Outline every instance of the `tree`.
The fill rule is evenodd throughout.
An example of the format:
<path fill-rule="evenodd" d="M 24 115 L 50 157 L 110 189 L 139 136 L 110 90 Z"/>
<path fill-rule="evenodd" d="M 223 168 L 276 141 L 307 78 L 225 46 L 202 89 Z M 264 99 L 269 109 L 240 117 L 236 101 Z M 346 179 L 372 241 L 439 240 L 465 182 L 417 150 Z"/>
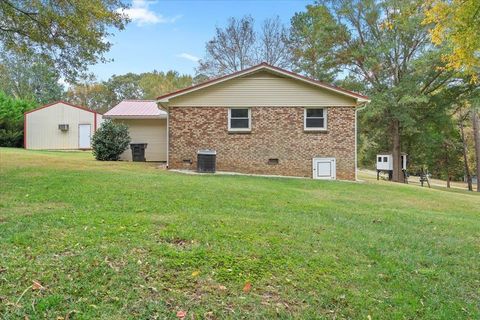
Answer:
<path fill-rule="evenodd" d="M 259 48 L 257 50 L 259 55 L 256 60 L 258 62 L 266 62 L 272 65 L 282 68 L 287 68 L 291 65 L 290 50 L 288 43 L 289 34 L 287 28 L 282 23 L 279 17 L 277 15 L 275 18 L 265 19 L 261 27 L 261 31 L 258 37 L 258 44 Z"/>
<path fill-rule="evenodd" d="M 86 76 L 69 88 L 66 95 L 69 102 L 86 106 L 101 113 L 105 112 L 123 100 L 130 99 L 154 99 L 160 95 L 166 93 L 192 85 L 192 77 L 188 75 L 180 75 L 177 71 L 159 72 L 155 70 L 153 72 L 149 72 L 138 74 L 132 73 L 128 73 L 124 75 L 114 75 L 106 81 L 98 82 L 92 74 Z"/>
<path fill-rule="evenodd" d="M 475 108 L 472 108 L 472 112 L 473 134 L 474 138 L 475 154 L 476 166 L 477 188 L 477 192 L 480 192 L 480 122 L 478 112 Z"/>
<path fill-rule="evenodd" d="M 189 75 L 181 75 L 176 71 L 171 70 L 165 73 L 154 70 L 153 72 L 144 73 L 140 74 L 139 86 L 142 88 L 143 94 L 143 99 L 154 99 L 159 96 L 179 89 L 187 87 L 192 85 L 193 81 L 192 77 Z"/>
<path fill-rule="evenodd" d="M 436 45 L 446 45 L 449 50 L 442 56 L 446 64 L 446 68 L 452 70 L 462 72 L 470 77 L 473 83 L 479 83 L 480 61 L 480 0 L 427 0 L 424 7 L 425 11 L 425 18 L 422 24 L 433 24 L 433 28 L 429 31 L 432 42 Z"/>
<path fill-rule="evenodd" d="M 105 120 L 102 124 L 95 132 L 92 138 L 92 147 L 93 153 L 96 159 L 102 161 L 117 161 L 122 153 L 128 148 L 131 139 L 129 135 L 128 128 L 125 124 L 116 123 L 111 120 Z"/>
<path fill-rule="evenodd" d="M 308 8 L 305 15 L 298 15 L 292 19 L 292 35 L 309 35 L 302 30 L 312 28 L 314 39 L 304 36 L 294 37 L 293 48 L 312 48 L 321 47 L 324 42 L 329 51 L 318 57 L 314 55 L 315 49 L 297 51 L 297 66 L 302 72 L 329 75 L 336 77 L 340 75 L 338 71 L 341 67 L 353 78 L 364 82 L 372 102 L 362 115 L 361 123 L 374 128 L 371 135 L 379 147 L 386 145 L 393 152 L 393 181 L 404 181 L 400 163 L 400 156 L 402 145 L 402 139 L 417 134 L 424 117 L 436 106 L 429 104 L 430 97 L 449 82 L 452 73 L 436 68 L 442 65 L 441 58 L 441 48 L 436 49 L 428 42 L 429 27 L 420 23 L 424 18 L 421 0 L 407 1 L 386 0 L 382 1 L 343 0 L 333 1 L 324 0 Z M 324 57 L 328 54 L 328 60 Z"/>
<path fill-rule="evenodd" d="M 111 45 L 106 39 L 112 34 L 108 31 L 114 28 L 122 30 L 129 19 L 120 12 L 127 7 L 122 0 L 63 1 L 57 0 L 50 1 L 36 0 L 26 1 L 16 0 L 1 0 L 0 5 L 0 43 L 3 50 L 13 53 L 32 56 L 36 55 L 59 70 L 70 81 L 74 80 L 80 72 L 86 70 L 88 65 L 101 61 L 105 61 L 103 54 L 108 51 Z"/>
<path fill-rule="evenodd" d="M 38 57 L 34 57 L 26 55 L 10 54 L 4 52 L 0 52 L 0 90 L 3 90 L 6 94 L 14 97 L 18 99 L 34 101 L 40 104 L 45 104 L 62 99 L 64 92 L 63 85 L 59 84 L 60 76 L 58 71 Z"/>
<path fill-rule="evenodd" d="M 259 32 L 254 31 L 254 19 L 250 16 L 246 16 L 240 19 L 229 18 L 226 28 L 216 27 L 216 33 L 213 39 L 207 42 L 206 47 L 206 54 L 205 58 L 199 61 L 199 66 L 197 69 L 197 74 L 209 77 L 215 77 L 239 71 L 257 64 L 264 62 L 281 67 L 287 67 L 290 63 L 290 51 L 288 45 L 288 33 L 278 17 L 265 20 L 262 25 Z"/>
<path fill-rule="evenodd" d="M 468 117 L 468 110 L 461 110 L 459 117 L 459 127 L 461 135 L 462 149 L 462 153 L 464 161 L 464 169 L 465 175 L 467 182 L 468 190 L 471 191 L 473 190 L 472 185 L 472 177 L 469 164 L 468 157 L 468 152 L 467 141 L 465 131 L 465 122 Z"/>
<path fill-rule="evenodd" d="M 115 100 L 115 104 L 123 100 L 130 99 L 142 99 L 144 96 L 144 90 L 140 85 L 141 75 L 133 73 L 128 73 L 123 75 L 113 75 L 104 83 L 107 88 L 114 94 Z"/>
<path fill-rule="evenodd" d="M 305 12 L 296 13 L 291 20 L 291 29 L 289 42 L 292 55 L 293 64 L 295 71 L 304 73 L 308 76 L 320 80 L 332 82 L 341 69 L 336 58 L 332 53 L 338 44 L 345 41 L 348 36 L 348 32 L 346 28 L 338 22 L 330 11 L 326 6 L 318 5 L 308 5 Z"/>
<path fill-rule="evenodd" d="M 197 72 L 205 74 L 210 77 L 232 73 L 236 71 L 242 70 L 254 64 L 254 56 L 256 36 L 253 27 L 254 21 L 251 16 L 245 16 L 239 20 L 233 17 L 229 19 L 226 28 L 216 27 L 216 34 L 213 39 L 207 42 L 206 47 L 206 57 L 199 61 L 199 66 Z"/>
<path fill-rule="evenodd" d="M 116 100 L 113 93 L 109 90 L 105 84 L 96 82 L 83 82 L 85 83 L 71 85 L 66 93 L 67 101 L 73 104 L 85 106 L 100 113 L 103 113 L 107 111 L 116 104 Z"/>
<path fill-rule="evenodd" d="M 0 91 L 0 147 L 21 147 L 23 142 L 23 128 L 24 120 L 23 122 L 24 113 L 34 108 L 37 105 L 31 101 L 14 98 L 5 94 L 4 92 Z"/>

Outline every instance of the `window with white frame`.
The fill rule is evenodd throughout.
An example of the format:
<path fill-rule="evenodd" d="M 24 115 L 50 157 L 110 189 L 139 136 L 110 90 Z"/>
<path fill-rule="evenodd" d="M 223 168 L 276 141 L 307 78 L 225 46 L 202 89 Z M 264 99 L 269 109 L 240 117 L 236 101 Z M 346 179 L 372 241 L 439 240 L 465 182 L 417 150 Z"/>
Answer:
<path fill-rule="evenodd" d="M 228 131 L 251 131 L 251 108 L 230 108 L 228 115 Z"/>
<path fill-rule="evenodd" d="M 306 108 L 304 114 L 304 129 L 307 130 L 326 130 L 327 128 L 327 112 L 325 108 Z"/>

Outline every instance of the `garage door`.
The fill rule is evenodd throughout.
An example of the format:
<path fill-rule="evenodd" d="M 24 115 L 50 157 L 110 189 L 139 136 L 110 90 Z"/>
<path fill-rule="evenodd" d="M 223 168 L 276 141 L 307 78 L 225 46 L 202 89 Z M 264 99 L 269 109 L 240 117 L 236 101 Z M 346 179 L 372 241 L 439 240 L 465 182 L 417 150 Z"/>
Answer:
<path fill-rule="evenodd" d="M 336 179 L 336 162 L 335 158 L 314 158 L 313 161 L 313 178 L 316 179 L 321 179 L 332 180 Z"/>

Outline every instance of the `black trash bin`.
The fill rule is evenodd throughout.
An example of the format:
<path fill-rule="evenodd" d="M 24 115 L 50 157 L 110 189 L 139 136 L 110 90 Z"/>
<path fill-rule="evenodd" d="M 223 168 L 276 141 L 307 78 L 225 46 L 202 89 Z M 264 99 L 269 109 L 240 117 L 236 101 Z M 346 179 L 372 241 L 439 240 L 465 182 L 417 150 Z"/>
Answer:
<path fill-rule="evenodd" d="M 198 172 L 209 173 L 215 173 L 216 169 L 216 151 L 212 150 L 199 150 L 197 153 L 197 170 Z"/>
<path fill-rule="evenodd" d="M 129 145 L 132 151 L 132 161 L 139 162 L 144 162 L 146 161 L 145 154 L 145 150 L 147 147 L 147 143 L 133 143 Z"/>

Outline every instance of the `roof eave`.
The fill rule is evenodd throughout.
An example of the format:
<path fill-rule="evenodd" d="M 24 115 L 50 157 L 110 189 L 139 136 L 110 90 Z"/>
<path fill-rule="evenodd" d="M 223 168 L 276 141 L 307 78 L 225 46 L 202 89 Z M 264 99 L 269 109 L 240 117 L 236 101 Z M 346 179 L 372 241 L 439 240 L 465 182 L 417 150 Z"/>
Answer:
<path fill-rule="evenodd" d="M 189 87 L 157 97 L 156 102 L 160 104 L 164 103 L 168 103 L 170 99 L 199 90 L 203 89 L 222 82 L 248 74 L 256 72 L 263 69 L 269 70 L 271 72 L 279 74 L 322 88 L 354 99 L 359 103 L 370 102 L 368 97 L 328 84 L 294 73 L 290 71 L 286 70 L 263 63 L 231 74 L 207 81 L 203 83 Z"/>
<path fill-rule="evenodd" d="M 140 115 L 103 115 L 103 118 L 108 119 L 166 119 L 167 117 L 167 115 L 155 115 L 157 116 L 147 115 L 144 116 Z"/>

